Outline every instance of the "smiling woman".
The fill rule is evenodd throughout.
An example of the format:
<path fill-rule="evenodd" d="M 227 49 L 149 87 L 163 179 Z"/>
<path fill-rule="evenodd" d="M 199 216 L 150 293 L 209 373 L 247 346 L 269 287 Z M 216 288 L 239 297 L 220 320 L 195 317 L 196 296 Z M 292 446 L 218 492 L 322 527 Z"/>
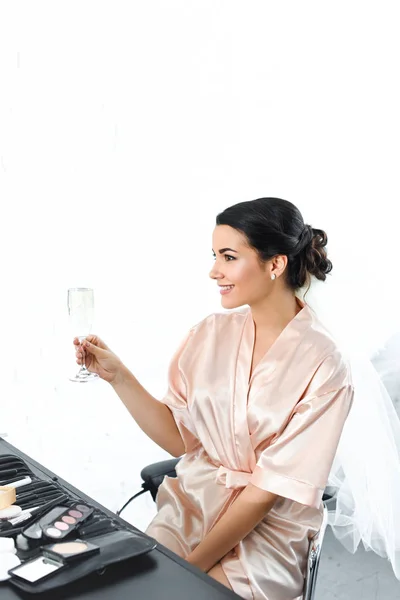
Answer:
<path fill-rule="evenodd" d="M 309 307 L 295 293 L 313 277 L 323 280 L 332 267 L 326 255 L 326 234 L 305 224 L 298 209 L 286 200 L 263 198 L 230 207 L 218 216 L 213 236 L 215 260 L 210 276 L 222 289 L 222 306 L 230 311 L 210 315 L 190 330 L 171 361 L 168 392 L 161 402 L 151 396 L 98 336 L 90 336 L 85 345 L 88 369 L 110 382 L 144 433 L 175 456 L 184 455 L 177 465 L 177 479 L 165 478 L 159 489 L 157 499 L 158 513 L 147 529 L 147 533 L 248 600 L 301 600 L 309 540 L 320 528 L 323 509 L 322 498 L 344 423 L 352 403 L 353 388 L 348 366 L 332 338 Z"/>
<path fill-rule="evenodd" d="M 289 202 L 273 198 L 264 198 L 231 207 L 219 215 L 213 235 L 215 263 L 209 275 L 222 289 L 222 306 L 230 311 L 210 315 L 190 330 L 171 361 L 168 392 L 161 402 L 151 396 L 98 336 L 90 336 L 84 344 L 88 368 L 110 383 L 144 432 L 158 444 L 176 456 L 184 455 L 177 466 L 177 479 L 165 478 L 159 489 L 157 499 L 158 513 L 147 529 L 147 533 L 245 598 L 253 600 L 301 600 L 309 540 L 319 529 L 322 521 L 322 497 L 344 423 L 352 403 L 353 388 L 349 370 L 335 343 L 313 312 L 295 293 L 314 276 L 323 280 L 332 266 L 326 255 L 326 234 L 305 224 L 297 208 Z M 78 363 L 83 360 L 77 351 Z"/>
<path fill-rule="evenodd" d="M 230 207 L 217 217 L 212 243 L 215 262 L 209 274 L 220 287 L 222 307 L 231 312 L 211 315 L 192 328 L 171 362 L 169 391 L 162 402 L 171 410 L 185 446 L 185 455 L 178 464 L 177 479 L 166 478 L 160 488 L 157 499 L 158 513 L 147 530 L 149 534 L 232 589 L 244 598 L 266 600 L 293 600 L 302 598 L 308 540 L 320 528 L 322 513 L 322 496 L 344 423 L 352 403 L 353 391 L 349 370 L 334 342 L 307 305 L 296 296 L 297 290 L 311 281 L 312 276 L 323 281 L 332 267 L 326 253 L 327 234 L 305 224 L 298 209 L 286 200 L 263 198 Z M 318 454 L 313 451 L 316 439 L 319 445 Z"/>
<path fill-rule="evenodd" d="M 400 529 L 398 525 L 399 468 L 396 442 L 383 424 L 391 418 L 374 387 L 376 380 L 363 369 L 361 385 L 357 380 L 358 399 L 347 418 L 355 396 L 349 365 L 329 332 L 300 294 L 314 277 L 323 281 L 333 267 L 326 254 L 327 237 L 324 231 L 305 224 L 297 207 L 283 199 L 264 198 L 232 206 L 218 216 L 212 242 L 215 262 L 209 276 L 221 287 L 224 312 L 210 315 L 191 328 L 170 362 L 168 394 L 160 401 L 152 397 L 100 338 L 90 335 L 84 344 L 88 368 L 110 383 L 140 427 L 157 444 L 175 456 L 184 455 L 178 463 L 176 480 L 166 477 L 159 488 L 157 500 L 158 513 L 146 530 L 152 537 L 249 600 L 301 600 L 310 538 L 320 529 L 323 509 L 322 495 L 332 473 L 340 481 L 342 465 L 347 480 L 357 485 L 340 487 L 336 500 L 343 545 L 364 542 L 365 546 L 390 557 L 400 580 Z M 336 460 L 339 442 L 345 441 L 345 462 Z M 366 418 L 373 424 L 364 434 Z"/>

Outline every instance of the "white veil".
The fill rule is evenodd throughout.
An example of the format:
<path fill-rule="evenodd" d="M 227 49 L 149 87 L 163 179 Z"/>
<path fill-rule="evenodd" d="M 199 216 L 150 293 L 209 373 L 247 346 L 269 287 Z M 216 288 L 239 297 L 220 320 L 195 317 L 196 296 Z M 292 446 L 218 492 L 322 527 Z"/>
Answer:
<path fill-rule="evenodd" d="M 355 392 L 353 405 L 343 431 L 327 485 L 336 497 L 336 506 L 329 510 L 329 522 L 336 537 L 353 554 L 362 541 L 366 550 L 371 550 L 391 561 L 396 578 L 400 580 L 400 422 L 394 406 L 395 394 L 400 395 L 400 343 L 396 333 L 396 323 L 384 312 L 357 310 L 357 305 L 352 306 L 348 295 L 351 291 L 336 283 L 332 273 L 325 284 L 314 280 L 304 299 L 336 340 L 349 362 L 352 373 Z M 358 302 L 367 300 L 358 293 Z M 385 342 L 390 331 L 393 336 Z M 392 399 L 387 390 L 392 391 Z"/>

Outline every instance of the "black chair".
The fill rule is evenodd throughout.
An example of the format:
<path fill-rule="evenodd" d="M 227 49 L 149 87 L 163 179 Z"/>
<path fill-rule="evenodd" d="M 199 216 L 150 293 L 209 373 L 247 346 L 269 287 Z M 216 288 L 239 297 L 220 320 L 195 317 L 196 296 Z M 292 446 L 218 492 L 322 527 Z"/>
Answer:
<path fill-rule="evenodd" d="M 327 525 L 328 515 L 328 510 L 326 504 L 334 498 L 325 492 L 323 497 L 324 507 L 323 520 L 320 529 L 314 537 L 310 539 L 307 561 L 307 568 L 304 585 L 303 600 L 314 600 L 318 570 L 323 540 Z M 142 490 L 129 499 L 117 513 L 118 516 L 128 505 L 134 499 L 145 492 L 149 491 L 154 501 L 156 500 L 158 489 L 165 476 L 176 477 L 176 466 L 180 459 L 175 458 L 147 465 L 141 472 L 142 482 Z"/>
<path fill-rule="evenodd" d="M 143 481 L 141 490 L 129 499 L 116 514 L 119 516 L 124 509 L 136 498 L 145 492 L 149 491 L 155 502 L 159 486 L 162 482 L 165 476 L 177 477 L 176 471 L 175 467 L 181 458 L 175 458 L 151 464 L 145 467 L 141 472 L 141 477 Z"/>

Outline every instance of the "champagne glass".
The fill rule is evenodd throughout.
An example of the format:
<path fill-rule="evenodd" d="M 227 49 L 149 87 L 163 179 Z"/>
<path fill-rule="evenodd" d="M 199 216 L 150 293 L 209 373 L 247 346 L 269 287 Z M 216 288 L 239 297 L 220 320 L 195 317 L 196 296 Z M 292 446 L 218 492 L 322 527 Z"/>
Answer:
<path fill-rule="evenodd" d="M 79 340 L 82 343 L 90 332 L 93 325 L 94 315 L 94 293 L 92 288 L 70 288 L 68 291 L 68 309 L 70 322 L 73 333 Z M 78 382 L 86 382 L 94 380 L 98 378 L 97 374 L 89 372 L 85 364 L 85 352 L 82 347 L 83 361 L 79 371 L 75 376 L 70 378 L 71 381 Z"/>

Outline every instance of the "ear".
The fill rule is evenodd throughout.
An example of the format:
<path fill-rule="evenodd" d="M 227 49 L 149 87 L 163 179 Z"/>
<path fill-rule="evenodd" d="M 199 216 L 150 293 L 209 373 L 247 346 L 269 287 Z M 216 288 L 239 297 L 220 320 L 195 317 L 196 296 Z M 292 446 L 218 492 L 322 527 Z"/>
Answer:
<path fill-rule="evenodd" d="M 280 277 L 284 272 L 286 268 L 288 261 L 288 259 L 286 255 L 277 255 L 271 259 L 270 266 L 270 275 L 275 274 L 276 278 Z"/>

